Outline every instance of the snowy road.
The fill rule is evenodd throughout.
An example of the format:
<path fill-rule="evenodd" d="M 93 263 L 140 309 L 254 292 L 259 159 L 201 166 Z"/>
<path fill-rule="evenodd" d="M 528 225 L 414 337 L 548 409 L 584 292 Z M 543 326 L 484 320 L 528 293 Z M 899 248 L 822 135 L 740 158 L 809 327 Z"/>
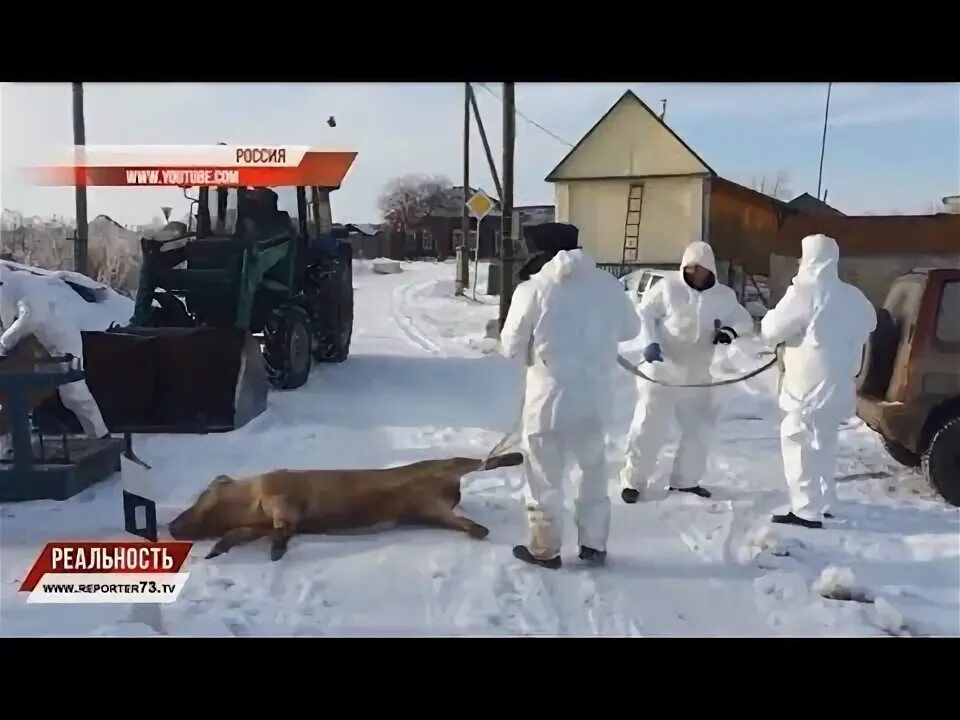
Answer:
<path fill-rule="evenodd" d="M 453 635 L 769 635 L 960 634 L 960 514 L 929 496 L 921 481 L 888 461 L 874 435 L 855 422 L 843 431 L 839 475 L 842 519 L 820 532 L 769 526 L 766 518 L 786 500 L 779 465 L 776 411 L 769 374 L 731 390 L 706 484 L 716 491 L 713 500 L 682 496 L 631 506 L 622 505 L 615 487 L 609 566 L 599 570 L 577 566 L 571 526 L 562 571 L 549 572 L 522 565 L 511 557 L 510 546 L 524 539 L 519 468 L 472 475 L 465 484 L 463 511 L 492 530 L 482 543 L 442 529 L 390 529 L 368 534 L 295 538 L 282 562 L 271 563 L 263 543 L 240 547 L 210 562 L 202 559 L 210 543 L 198 543 L 185 569 L 192 573 L 178 602 L 163 608 L 163 632 L 179 635 Z M 138 451 L 153 467 L 154 482 L 163 490 L 160 521 L 167 521 L 218 473 L 237 475 L 280 467 L 377 467 L 454 454 L 484 455 L 514 423 L 522 377 L 483 338 L 485 321 L 496 314 L 496 300 L 453 298 L 453 264 L 406 264 L 399 275 L 378 276 L 358 262 L 354 347 L 347 363 L 316 368 L 306 388 L 271 395 L 269 411 L 238 432 L 212 436 L 157 436 L 139 439 Z M 29 606 L 16 588 L 46 539 L 121 538 L 120 485 L 115 479 L 64 503 L 44 502 L 1 505 L 0 552 L 0 635 L 152 633 L 146 625 L 129 621 L 129 606 Z M 848 567 L 879 601 L 871 604 L 824 599 L 810 588 L 827 566 Z M 609 454 L 615 470 L 632 408 L 632 382 L 625 372 L 618 382 Z M 730 357 L 733 367 L 751 369 L 759 361 L 743 351 Z M 660 470 L 668 470 L 672 447 Z"/>

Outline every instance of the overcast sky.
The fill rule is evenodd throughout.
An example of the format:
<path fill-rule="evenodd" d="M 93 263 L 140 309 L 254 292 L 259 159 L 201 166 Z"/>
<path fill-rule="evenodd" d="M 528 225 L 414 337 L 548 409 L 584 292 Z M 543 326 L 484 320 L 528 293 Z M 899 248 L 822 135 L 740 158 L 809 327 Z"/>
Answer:
<path fill-rule="evenodd" d="M 395 176 L 414 173 L 446 176 L 458 185 L 462 178 L 462 85 L 445 83 L 295 84 L 141 84 L 85 84 L 86 141 L 91 144 L 307 144 L 316 148 L 357 150 L 357 161 L 332 201 L 335 221 L 370 222 L 380 220 L 376 201 L 384 184 Z M 576 143 L 629 86 L 656 111 L 667 98 L 666 122 L 721 175 L 746 184 L 753 177 L 787 171 L 793 193 L 816 192 L 826 84 L 562 84 L 517 84 L 516 101 L 519 111 L 569 143 Z M 847 213 L 926 212 L 943 196 L 960 193 L 960 84 L 835 84 L 832 93 L 824 175 L 829 203 Z M 28 187 L 16 173 L 40 147 L 72 143 L 71 89 L 68 83 L 10 84 L 2 86 L 2 206 L 29 214 L 74 216 L 73 189 Z M 515 170 L 516 204 L 553 203 L 553 187 L 543 179 L 570 148 L 518 116 Z M 160 214 L 160 205 L 173 205 L 177 217 L 188 207 L 179 189 L 93 188 L 89 192 L 89 217 L 105 213 L 126 224 L 147 222 Z M 501 106 L 498 98 L 476 85 L 477 98 L 498 165 L 501 157 Z M 471 184 L 494 190 L 476 129 L 474 130 Z M 325 124 L 331 114 L 337 118 L 336 129 Z M 491 82 L 488 87 L 499 95 L 502 86 Z"/>

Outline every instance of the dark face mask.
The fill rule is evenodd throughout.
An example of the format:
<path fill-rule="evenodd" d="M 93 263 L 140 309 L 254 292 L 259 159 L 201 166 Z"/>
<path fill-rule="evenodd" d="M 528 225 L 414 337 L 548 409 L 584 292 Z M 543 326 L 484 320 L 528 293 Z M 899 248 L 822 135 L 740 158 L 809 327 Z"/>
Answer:
<path fill-rule="evenodd" d="M 697 284 L 693 281 L 694 276 L 694 272 L 684 268 L 683 275 L 686 284 L 691 288 L 701 292 L 711 288 L 715 285 L 716 279 L 713 273 L 707 270 L 705 279 L 701 283 Z"/>

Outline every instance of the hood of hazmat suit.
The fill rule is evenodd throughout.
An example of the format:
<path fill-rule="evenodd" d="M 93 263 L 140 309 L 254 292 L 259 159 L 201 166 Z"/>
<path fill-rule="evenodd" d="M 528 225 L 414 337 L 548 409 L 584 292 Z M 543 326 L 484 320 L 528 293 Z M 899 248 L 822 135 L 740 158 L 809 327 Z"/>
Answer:
<path fill-rule="evenodd" d="M 876 310 L 859 289 L 840 280 L 838 272 L 839 248 L 835 240 L 825 235 L 811 235 L 802 239 L 802 256 L 797 274 L 781 301 L 764 317 L 761 327 L 762 336 L 771 345 L 785 344 L 783 359 L 785 369 L 781 386 L 780 405 L 783 410 L 804 415 L 827 411 L 839 421 L 855 413 L 855 378 L 861 367 L 864 346 L 876 325 Z"/>
<path fill-rule="evenodd" d="M 51 355 L 73 354 L 82 364 L 83 354 L 82 337 L 75 318 L 68 309 L 56 307 L 52 299 L 55 295 L 54 285 L 63 285 L 63 280 L 54 276 L 38 276 L 27 271 L 15 270 L 0 264 L 0 321 L 4 329 L 0 339 L 0 351 L 9 352 L 25 337 L 32 334 Z"/>
<path fill-rule="evenodd" d="M 734 291 L 718 281 L 714 252 L 708 243 L 695 241 L 685 249 L 678 272 L 670 274 L 644 294 L 640 309 L 643 325 L 641 340 L 644 347 L 654 342 L 660 345 L 665 361 L 644 365 L 644 373 L 667 382 L 701 382 L 710 380 L 710 366 L 715 348 L 714 339 L 717 329 L 722 327 L 732 330 L 735 337 L 752 334 L 754 326 L 752 316 L 738 301 Z M 683 269 L 698 264 L 713 275 L 703 289 L 696 289 L 687 283 Z"/>
<path fill-rule="evenodd" d="M 592 257 L 583 249 L 560 251 L 536 274 L 516 288 L 501 336 L 501 350 L 506 357 L 526 359 L 527 371 L 524 411 L 524 429 L 527 434 L 543 432 L 601 419 L 606 411 L 606 396 L 612 374 L 618 371 L 616 360 L 619 343 L 635 337 L 640 330 L 640 319 L 619 282 L 609 273 L 598 268 Z"/>

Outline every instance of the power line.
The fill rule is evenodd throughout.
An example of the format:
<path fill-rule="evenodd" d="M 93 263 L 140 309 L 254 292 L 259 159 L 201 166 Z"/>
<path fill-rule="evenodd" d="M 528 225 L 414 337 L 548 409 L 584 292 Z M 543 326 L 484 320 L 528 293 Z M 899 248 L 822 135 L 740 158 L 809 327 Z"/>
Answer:
<path fill-rule="evenodd" d="M 514 106 L 515 113 L 525 120 L 530 124 L 537 128 L 559 142 L 571 147 L 575 145 L 562 138 L 534 120 L 522 113 L 518 107 Z M 476 83 L 489 93 L 503 102 L 503 98 L 491 89 L 484 83 Z"/>

